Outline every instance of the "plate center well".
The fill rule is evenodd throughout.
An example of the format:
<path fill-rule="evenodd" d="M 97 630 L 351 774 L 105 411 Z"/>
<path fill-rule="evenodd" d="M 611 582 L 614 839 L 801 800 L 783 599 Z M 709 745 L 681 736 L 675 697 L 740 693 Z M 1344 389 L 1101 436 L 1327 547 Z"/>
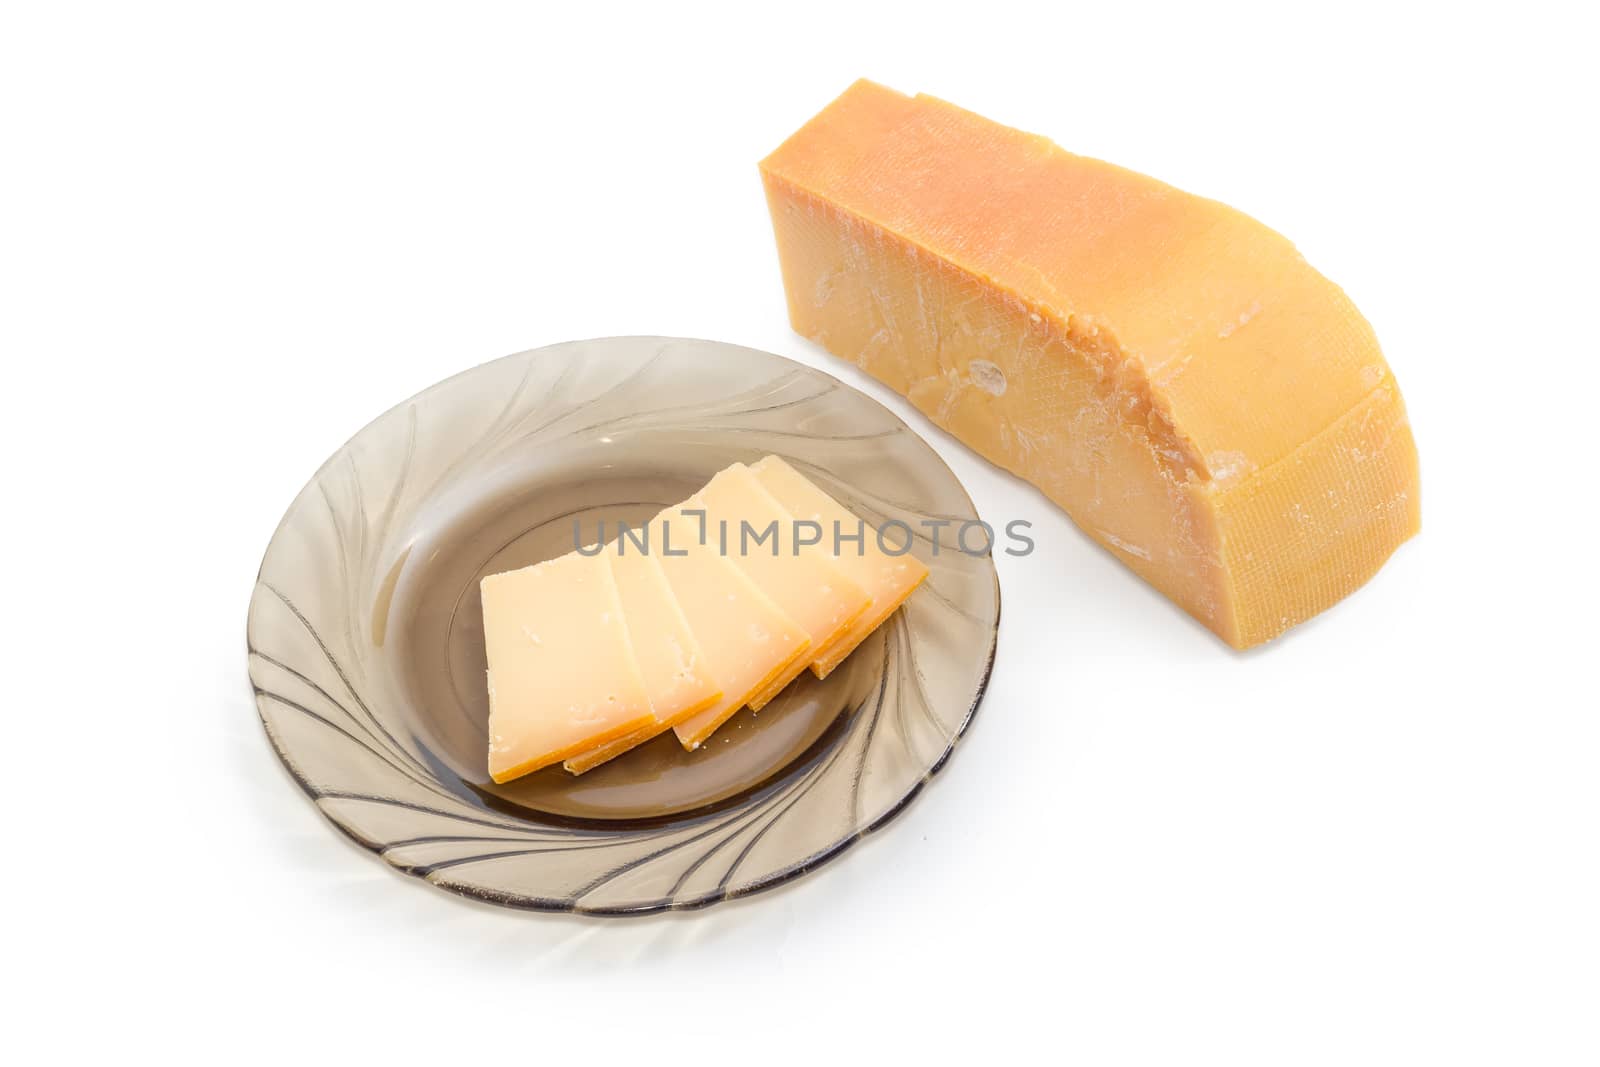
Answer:
<path fill-rule="evenodd" d="M 853 709 L 861 707 L 882 674 L 883 638 L 876 634 L 824 682 L 807 673 L 758 713 L 742 709 L 696 752 L 684 752 L 671 731 L 583 775 L 575 777 L 556 765 L 502 785 L 491 782 L 485 768 L 488 710 L 479 582 L 485 575 L 530 565 L 570 552 L 577 542 L 615 537 L 619 522 L 638 527 L 660 510 L 688 498 L 717 467 L 744 457 L 725 457 L 708 471 L 700 461 L 680 470 L 661 470 L 642 460 L 637 467 L 611 455 L 579 480 L 546 470 L 483 485 L 474 503 L 441 510 L 438 528 L 418 531 L 387 587 L 392 599 L 374 607 L 384 615 L 384 657 L 413 732 L 426 748 L 488 806 L 549 821 L 655 821 L 700 815 L 782 780 L 828 747 Z"/>

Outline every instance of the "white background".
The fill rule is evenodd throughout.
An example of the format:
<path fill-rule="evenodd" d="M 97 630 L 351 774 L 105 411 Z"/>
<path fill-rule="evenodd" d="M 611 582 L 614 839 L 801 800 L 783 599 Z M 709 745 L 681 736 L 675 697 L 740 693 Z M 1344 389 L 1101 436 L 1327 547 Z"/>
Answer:
<path fill-rule="evenodd" d="M 1025 1051 L 1088 1064 L 1596 1063 L 1600 1057 L 1600 740 L 1595 693 L 1596 84 L 1588 30 L 1550 6 L 1297 5 L 833 4 L 794 0 L 702 10 L 691 5 L 8 4 L 0 17 L 0 321 L 6 478 L 5 968 L 15 982 L 6 1039 L 63 1054 L 155 1047 L 173 1055 L 401 1051 L 467 1063 L 638 1054 L 647 1062 L 942 1060 L 945 1055 Z M 1030 518 L 1041 550 L 998 560 L 1006 605 L 996 672 L 976 725 L 939 781 L 886 831 L 800 884 L 706 912 L 617 923 L 497 912 L 396 875 L 326 826 L 270 755 L 246 687 L 243 622 L 256 564 L 281 511 L 322 460 L 371 416 L 447 374 L 510 352 L 567 339 L 636 333 L 713 337 L 766 349 L 821 367 L 880 398 L 931 439 L 987 515 Z M 858 76 L 929 93 L 1243 208 L 1284 232 L 1370 316 L 1405 393 L 1423 460 L 1424 532 L 1347 602 L 1260 651 L 1235 655 L 1089 543 L 1032 489 L 986 466 L 898 399 L 789 331 L 755 161 Z"/>

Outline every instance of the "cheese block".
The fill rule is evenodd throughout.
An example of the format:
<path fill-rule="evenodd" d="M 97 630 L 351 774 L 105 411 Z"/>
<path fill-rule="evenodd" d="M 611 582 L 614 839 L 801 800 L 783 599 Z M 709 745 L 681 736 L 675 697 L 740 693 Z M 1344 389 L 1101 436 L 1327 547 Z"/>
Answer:
<path fill-rule="evenodd" d="M 490 709 L 488 769 L 495 782 L 505 782 L 651 724 L 655 718 L 630 643 L 615 582 L 606 558 L 572 554 L 531 567 L 486 577 L 481 582 Z"/>
<path fill-rule="evenodd" d="M 659 559 L 620 539 L 606 546 L 603 556 L 610 564 L 629 638 L 655 721 L 629 734 L 564 760 L 565 769 L 579 775 L 649 740 L 687 718 L 716 704 L 723 694 L 720 686 L 710 674 L 700 647 L 666 579 Z"/>
<path fill-rule="evenodd" d="M 666 510 L 649 526 L 650 550 L 658 558 L 675 597 L 700 646 L 710 673 L 722 689 L 722 697 L 712 706 L 672 727 L 684 748 L 695 749 L 727 719 L 804 657 L 811 643 L 807 634 L 723 555 L 710 537 L 702 540 L 704 517 L 686 513 L 706 510 L 696 497 L 677 508 Z"/>
<path fill-rule="evenodd" d="M 749 469 L 757 481 L 794 518 L 816 524 L 821 530 L 819 548 L 829 553 L 838 569 L 871 597 L 869 604 L 841 634 L 829 643 L 824 653 L 812 658 L 813 673 L 823 679 L 899 607 L 928 575 L 928 568 L 911 554 L 891 554 L 879 542 L 874 528 L 852 513 L 777 456 L 767 456 Z"/>
<path fill-rule="evenodd" d="M 1237 211 L 923 96 L 909 97 L 863 80 L 850 88 L 761 163 L 792 323 L 797 331 L 876 376 L 986 458 L 1036 485 L 1102 546 L 1236 648 L 1255 646 L 1328 607 L 1364 583 L 1419 526 L 1418 460 L 1402 397 L 1369 325 L 1341 290 L 1310 267 L 1285 238 Z"/>
<path fill-rule="evenodd" d="M 872 602 L 870 594 L 844 574 L 820 546 L 797 544 L 795 518 L 766 490 L 746 466 L 737 463 L 718 473 L 697 496 L 707 513 L 708 530 L 717 538 L 718 551 L 729 559 L 807 634 L 810 640 L 809 656 L 799 659 L 747 702 L 753 710 L 759 710 L 813 662 L 832 655 L 837 643 Z"/>

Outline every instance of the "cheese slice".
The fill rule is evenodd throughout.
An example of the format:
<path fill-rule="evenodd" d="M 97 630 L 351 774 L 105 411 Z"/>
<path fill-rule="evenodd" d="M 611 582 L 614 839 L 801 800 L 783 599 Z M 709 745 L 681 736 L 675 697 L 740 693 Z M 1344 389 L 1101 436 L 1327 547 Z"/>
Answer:
<path fill-rule="evenodd" d="M 1288 240 L 1238 211 L 1109 164 L 1068 154 L 1044 138 L 1013 130 L 927 96 L 909 97 L 863 80 L 850 88 L 761 163 L 792 322 L 797 331 L 875 375 L 988 459 L 1038 486 L 1106 549 L 1237 648 L 1257 644 L 1328 607 L 1364 583 L 1420 525 L 1417 453 L 1401 396 L 1370 327 L 1341 290 L 1309 266 Z"/>
<path fill-rule="evenodd" d="M 820 547 L 830 553 L 837 568 L 871 597 L 870 604 L 827 647 L 825 653 L 813 658 L 812 670 L 820 678 L 824 678 L 899 607 L 928 575 L 928 568 L 909 553 L 895 555 L 884 550 L 873 529 L 777 456 L 767 456 L 749 469 L 758 482 L 792 517 L 817 524 L 821 529 Z"/>
<path fill-rule="evenodd" d="M 609 562 L 632 647 L 655 721 L 622 737 L 564 760 L 564 768 L 579 775 L 659 735 L 683 720 L 716 704 L 722 696 L 721 687 L 710 674 L 701 649 L 679 606 L 657 558 L 620 539 L 607 545 L 602 555 Z"/>
<path fill-rule="evenodd" d="M 673 726 L 680 742 L 687 749 L 695 749 L 725 721 L 804 656 L 810 645 L 809 636 L 728 559 L 721 555 L 713 538 L 702 539 L 706 524 L 701 516 L 685 513 L 706 510 L 696 497 L 677 508 L 667 510 L 649 525 L 650 551 L 658 558 L 671 589 L 703 653 L 710 674 L 716 678 L 723 694 L 715 705 Z"/>
<path fill-rule="evenodd" d="M 481 585 L 490 704 L 488 769 L 495 782 L 508 781 L 655 722 L 626 629 L 618 593 L 607 559 L 571 554 L 539 565 L 483 578 Z"/>
<path fill-rule="evenodd" d="M 849 579 L 818 545 L 797 545 L 795 519 L 760 483 L 747 466 L 738 463 L 718 473 L 697 495 L 707 513 L 708 529 L 716 534 L 718 550 L 728 558 L 810 637 L 810 650 L 747 702 L 753 710 L 759 710 L 814 661 L 829 654 L 873 600 L 859 584 Z"/>

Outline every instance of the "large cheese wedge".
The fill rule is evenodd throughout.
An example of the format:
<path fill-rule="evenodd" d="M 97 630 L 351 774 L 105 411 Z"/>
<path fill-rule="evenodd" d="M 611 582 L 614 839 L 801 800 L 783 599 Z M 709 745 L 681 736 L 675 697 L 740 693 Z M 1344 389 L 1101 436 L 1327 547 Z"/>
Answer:
<path fill-rule="evenodd" d="M 488 769 L 495 782 L 505 782 L 648 725 L 655 720 L 630 643 L 615 582 L 606 558 L 572 554 L 535 566 L 485 577 L 481 583 L 490 705 Z"/>
<path fill-rule="evenodd" d="M 811 664 L 832 655 L 838 643 L 872 602 L 872 596 L 848 577 L 817 544 L 800 545 L 794 517 L 764 488 L 748 467 L 737 463 L 718 473 L 698 494 L 699 503 L 707 510 L 708 529 L 716 536 L 718 549 L 810 637 L 809 656 L 799 659 L 747 702 L 753 710 L 759 710 Z"/>
<path fill-rule="evenodd" d="M 870 603 L 812 662 L 813 672 L 822 679 L 843 661 L 858 645 L 891 615 L 929 574 L 926 566 L 909 553 L 895 554 L 885 550 L 873 529 L 777 456 L 767 456 L 749 469 L 759 483 L 793 518 L 814 524 L 821 531 L 818 545 L 830 554 L 839 570 L 870 596 Z"/>
<path fill-rule="evenodd" d="M 810 645 L 809 636 L 734 565 L 705 534 L 704 505 L 695 497 L 679 507 L 666 510 L 649 527 L 650 545 L 700 646 L 710 672 L 722 689 L 722 697 L 711 707 L 673 726 L 682 747 L 694 750 L 724 722 L 803 657 Z"/>
<path fill-rule="evenodd" d="M 657 736 L 683 720 L 716 704 L 722 695 L 721 687 L 710 673 L 701 649 L 671 590 L 658 559 L 621 539 L 606 546 L 602 556 L 609 562 L 630 641 L 654 718 L 652 724 L 563 761 L 570 773 L 581 774 Z"/>
<path fill-rule="evenodd" d="M 1037 485 L 1105 548 L 1235 647 L 1256 645 L 1328 607 L 1364 583 L 1419 526 L 1418 461 L 1402 398 L 1370 327 L 1341 290 L 1310 267 L 1285 238 L 1237 211 L 921 95 L 913 98 L 864 81 L 851 87 L 761 164 L 794 329 L 873 374 L 988 459 Z"/>

